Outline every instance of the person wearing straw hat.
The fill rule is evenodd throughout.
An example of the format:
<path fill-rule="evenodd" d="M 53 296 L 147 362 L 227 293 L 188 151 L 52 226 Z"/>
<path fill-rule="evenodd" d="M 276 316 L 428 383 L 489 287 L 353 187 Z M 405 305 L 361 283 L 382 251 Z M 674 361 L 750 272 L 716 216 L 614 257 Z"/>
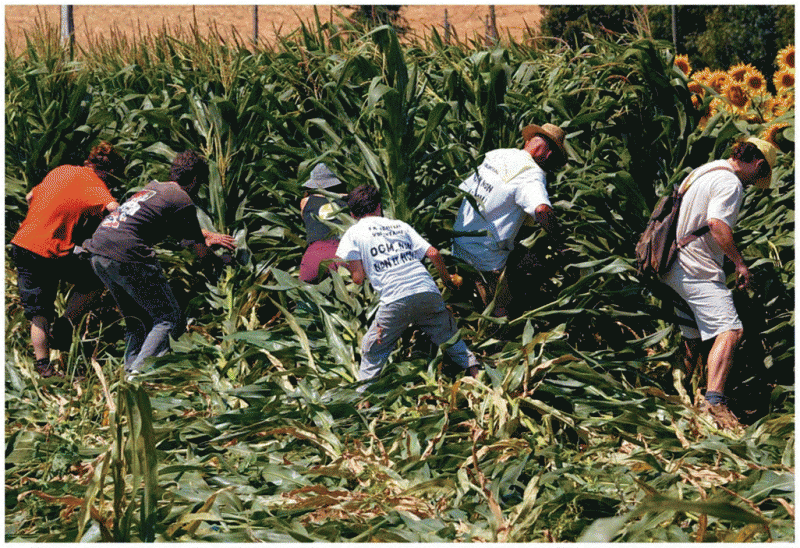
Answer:
<path fill-rule="evenodd" d="M 663 282 L 677 293 L 675 312 L 680 322 L 685 352 L 684 361 L 687 377 L 691 377 L 701 349 L 701 341 L 711 343 L 707 358 L 707 382 L 705 396 L 700 405 L 701 411 L 709 413 L 722 428 L 736 429 L 740 424 L 728 407 L 724 392 L 725 383 L 732 366 L 735 351 L 743 335 L 743 328 L 734 305 L 732 291 L 727 287 L 723 263 L 726 256 L 735 264 L 737 288 L 747 288 L 750 284 L 750 272 L 734 242 L 733 232 L 746 187 L 752 185 L 764 190 L 770 187 L 777 151 L 769 142 L 752 137 L 735 143 L 728 159 L 713 161 L 698 168 L 681 184 L 685 191 L 679 212 L 676 233 L 677 240 L 708 225 L 708 232 L 680 249 L 673 267 L 661 278 Z"/>
<path fill-rule="evenodd" d="M 512 293 L 503 272 L 521 227 L 532 218 L 543 226 L 551 236 L 559 238 L 558 223 L 550 202 L 546 186 L 546 173 L 551 173 L 566 165 L 565 133 L 562 128 L 548 123 L 541 126 L 533 124 L 522 128 L 523 149 L 499 149 L 488 152 L 477 170 L 458 186 L 475 200 L 464 198 L 454 225 L 455 236 L 452 253 L 479 272 L 474 284 L 485 306 L 496 296 L 493 315 L 497 317 L 507 316 Z"/>
<path fill-rule="evenodd" d="M 336 218 L 337 213 L 348 206 L 343 200 L 329 197 L 319 192 L 323 190 L 344 197 L 346 188 L 344 183 L 338 179 L 324 163 L 320 163 L 312 170 L 309 180 L 302 185 L 307 191 L 299 204 L 306 231 L 306 240 L 308 245 L 301 260 L 299 278 L 306 283 L 318 283 L 326 271 L 320 268 L 327 266 L 327 269 L 334 270 L 340 266 L 346 266 L 340 261 L 334 261 L 339 241 L 339 230 L 336 225 L 342 225 Z"/>

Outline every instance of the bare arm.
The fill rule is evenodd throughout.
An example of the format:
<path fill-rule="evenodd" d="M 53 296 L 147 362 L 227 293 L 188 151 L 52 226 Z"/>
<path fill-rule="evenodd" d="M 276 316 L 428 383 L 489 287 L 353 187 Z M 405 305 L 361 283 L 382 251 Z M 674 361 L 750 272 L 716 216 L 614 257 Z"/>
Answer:
<path fill-rule="evenodd" d="M 32 199 L 32 196 L 33 194 L 31 190 L 29 193 L 28 192 L 25 199 L 29 207 Z"/>
<path fill-rule="evenodd" d="M 728 258 L 732 260 L 736 268 L 737 282 L 738 287 L 750 287 L 750 273 L 741 254 L 735 245 L 732 230 L 725 222 L 714 218 L 708 219 L 708 225 L 712 236 Z"/>
<path fill-rule="evenodd" d="M 445 286 L 452 289 L 456 289 L 458 285 L 452 276 L 448 272 L 443 258 L 437 248 L 430 246 L 426 252 L 426 257 L 430 259 L 437 271 Z"/>
<path fill-rule="evenodd" d="M 348 262 L 347 270 L 350 270 L 352 279 L 356 284 L 361 285 L 366 278 L 366 274 L 361 260 L 353 260 Z"/>
<path fill-rule="evenodd" d="M 113 201 L 105 206 L 105 210 L 109 213 L 111 213 L 117 210 L 120 206 L 118 202 L 114 201 Z"/>

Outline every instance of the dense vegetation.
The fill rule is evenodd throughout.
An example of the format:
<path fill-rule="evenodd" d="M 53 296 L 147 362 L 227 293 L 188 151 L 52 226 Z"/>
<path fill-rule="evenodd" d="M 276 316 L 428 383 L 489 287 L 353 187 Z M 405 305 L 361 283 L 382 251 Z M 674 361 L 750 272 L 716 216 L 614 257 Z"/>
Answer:
<path fill-rule="evenodd" d="M 795 20 L 794 5 L 745 5 L 741 4 L 719 5 L 703 5 L 691 4 L 674 6 L 664 5 L 635 6 L 629 5 L 571 5 L 546 7 L 542 23 L 543 34 L 562 38 L 571 44 L 583 45 L 590 42 L 594 36 L 605 36 L 617 33 L 641 33 L 644 26 L 654 38 L 673 42 L 673 7 L 677 54 L 687 54 L 693 63 L 715 69 L 725 69 L 740 62 L 751 63 L 770 79 L 774 69 L 773 61 L 778 51 L 794 41 Z M 747 32 L 742 32 L 742 22 L 746 22 Z"/>
<path fill-rule="evenodd" d="M 708 107 L 722 97 L 710 86 L 695 94 L 666 43 L 624 35 L 544 51 L 515 43 L 488 48 L 473 42 L 444 44 L 437 34 L 401 46 L 390 26 L 367 31 L 344 20 L 304 27 L 269 50 L 205 39 L 195 32 L 96 42 L 73 62 L 62 59 L 54 29 L 40 28 L 21 56 L 6 58 L 6 243 L 25 214 L 24 194 L 57 164 L 81 161 L 96 139 L 111 139 L 131 160 L 120 198 L 153 178 L 162 180 L 176 151 L 197 147 L 210 159 L 212 177 L 199 199 L 206 226 L 237 236 L 239 264 L 216 273 L 198 273 L 190 256 L 174 244 L 164 245 L 159 257 L 191 317 L 189 331 L 133 386 L 122 379 L 121 320 L 108 300 L 81 324 L 70 351 L 60 355 L 67 379 L 39 379 L 34 370 L 12 262 L 6 256 L 6 541 L 114 540 L 119 541 L 791 541 L 794 537 L 794 152 L 794 102 L 768 121 Z M 502 342 L 492 337 L 496 327 L 468 294 L 445 293 L 466 338 L 488 368 L 478 380 L 451 375 L 438 350 L 410 331 L 362 409 L 355 389 L 359 343 L 376 306 L 376 296 L 338 273 L 316 287 L 296 280 L 303 244 L 299 186 L 316 163 L 324 161 L 351 186 L 369 182 L 383 189 L 387 214 L 410 222 L 435 245 L 446 251 L 460 195 L 457 186 L 491 148 L 519 145 L 519 128 L 531 122 L 561 124 L 568 132 L 570 163 L 548 183 L 570 250 L 556 257 L 538 230 L 523 240 L 540 257 Z M 733 137 L 767 131 L 782 145 L 772 192 L 747 194 L 735 235 L 757 281 L 753 291 L 736 295 L 748 338 L 729 383 L 732 406 L 749 428 L 739 433 L 721 431 L 696 411 L 670 375 L 678 340 L 667 310 L 633 275 L 632 247 L 656 198 L 697 164 L 724 156 Z"/>

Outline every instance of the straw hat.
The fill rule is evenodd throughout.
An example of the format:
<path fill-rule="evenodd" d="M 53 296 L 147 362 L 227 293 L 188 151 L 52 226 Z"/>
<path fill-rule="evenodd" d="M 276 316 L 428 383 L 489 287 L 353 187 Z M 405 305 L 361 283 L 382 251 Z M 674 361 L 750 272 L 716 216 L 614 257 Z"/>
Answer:
<path fill-rule="evenodd" d="M 522 129 L 522 134 L 523 138 L 526 143 L 535 136 L 539 135 L 545 138 L 555 146 L 554 152 L 560 153 L 559 161 L 557 165 L 562 166 L 566 164 L 567 154 L 564 143 L 565 139 L 565 132 L 561 127 L 547 123 L 542 126 L 532 124 L 527 126 Z"/>
<path fill-rule="evenodd" d="M 766 160 L 770 168 L 769 173 L 755 182 L 755 187 L 762 189 L 770 189 L 772 178 L 772 170 L 775 164 L 777 155 L 777 150 L 771 143 L 755 137 L 749 137 L 745 142 L 753 144 L 758 148 Z"/>
<path fill-rule="evenodd" d="M 338 185 L 342 183 L 331 171 L 324 163 L 319 163 L 312 171 L 309 180 L 305 182 L 302 186 L 306 188 L 315 189 L 326 189 Z"/>

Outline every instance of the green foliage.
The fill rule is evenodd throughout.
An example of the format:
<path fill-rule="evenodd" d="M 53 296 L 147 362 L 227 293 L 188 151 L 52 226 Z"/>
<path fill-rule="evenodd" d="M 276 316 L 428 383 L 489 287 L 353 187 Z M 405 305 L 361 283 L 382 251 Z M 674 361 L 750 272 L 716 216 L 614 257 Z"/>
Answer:
<path fill-rule="evenodd" d="M 190 319 L 190 329 L 133 386 L 122 380 L 121 320 L 107 301 L 79 325 L 70 350 L 59 357 L 67 378 L 42 380 L 35 375 L 12 262 L 6 260 L 6 541 L 38 541 L 339 542 L 554 541 L 786 541 L 793 539 L 794 391 L 794 153 L 780 154 L 772 193 L 746 195 L 735 236 L 757 282 L 753 293 L 739 295 L 748 340 L 728 383 L 748 429 L 740 435 L 720 431 L 694 408 L 670 377 L 677 337 L 659 301 L 633 277 L 632 246 L 658 196 L 692 167 L 725 154 L 733 138 L 764 129 L 720 113 L 701 127 L 683 76 L 673 68 L 667 44 L 627 35 L 542 52 L 516 43 L 486 49 L 478 44 L 445 45 L 435 33 L 423 42 L 402 43 L 389 25 L 370 29 L 342 18 L 340 23 L 303 27 L 270 49 L 204 39 L 193 29 L 96 43 L 67 68 L 59 68 L 56 32 L 32 37 L 24 55 L 6 58 L 6 242 L 25 213 L 24 194 L 49 170 L 101 137 L 117 143 L 131 160 L 120 196 L 164 175 L 176 152 L 195 147 L 209 157 L 213 177 L 198 199 L 203 225 L 236 236 L 240 262 L 217 273 L 199 273 L 188 254 L 170 243 L 158 255 Z M 472 295 L 444 292 L 466 339 L 488 368 L 478 380 L 451 374 L 441 355 L 415 332 L 408 333 L 366 399 L 355 393 L 360 343 L 378 301 L 371 289 L 355 286 L 342 269 L 314 287 L 296 279 L 304 243 L 299 186 L 318 162 L 325 161 L 350 188 L 366 182 L 381 187 L 389 214 L 409 221 L 434 245 L 447 251 L 461 195 L 456 186 L 492 148 L 519 146 L 519 129 L 530 122 L 559 124 L 568 132 L 569 164 L 548 182 L 569 251 L 558 258 L 538 231 L 526 232 L 522 247 L 534 250 L 541 263 L 521 286 L 518 315 L 506 326 L 506 341 L 492 339 L 493 320 L 474 307 Z M 793 140 L 793 111 L 784 135 Z M 88 372 L 83 382 L 73 382 L 80 368 Z"/>
<path fill-rule="evenodd" d="M 596 39 L 627 33 L 673 42 L 673 9 L 675 17 L 675 36 L 678 42 L 673 45 L 677 54 L 687 54 L 692 65 L 698 69 L 726 70 L 737 63 L 752 63 L 770 82 L 775 69 L 774 60 L 779 50 L 794 42 L 794 5 L 692 5 L 608 6 L 568 5 L 546 7 L 541 26 L 543 36 L 558 37 L 578 47 L 589 44 Z"/>

